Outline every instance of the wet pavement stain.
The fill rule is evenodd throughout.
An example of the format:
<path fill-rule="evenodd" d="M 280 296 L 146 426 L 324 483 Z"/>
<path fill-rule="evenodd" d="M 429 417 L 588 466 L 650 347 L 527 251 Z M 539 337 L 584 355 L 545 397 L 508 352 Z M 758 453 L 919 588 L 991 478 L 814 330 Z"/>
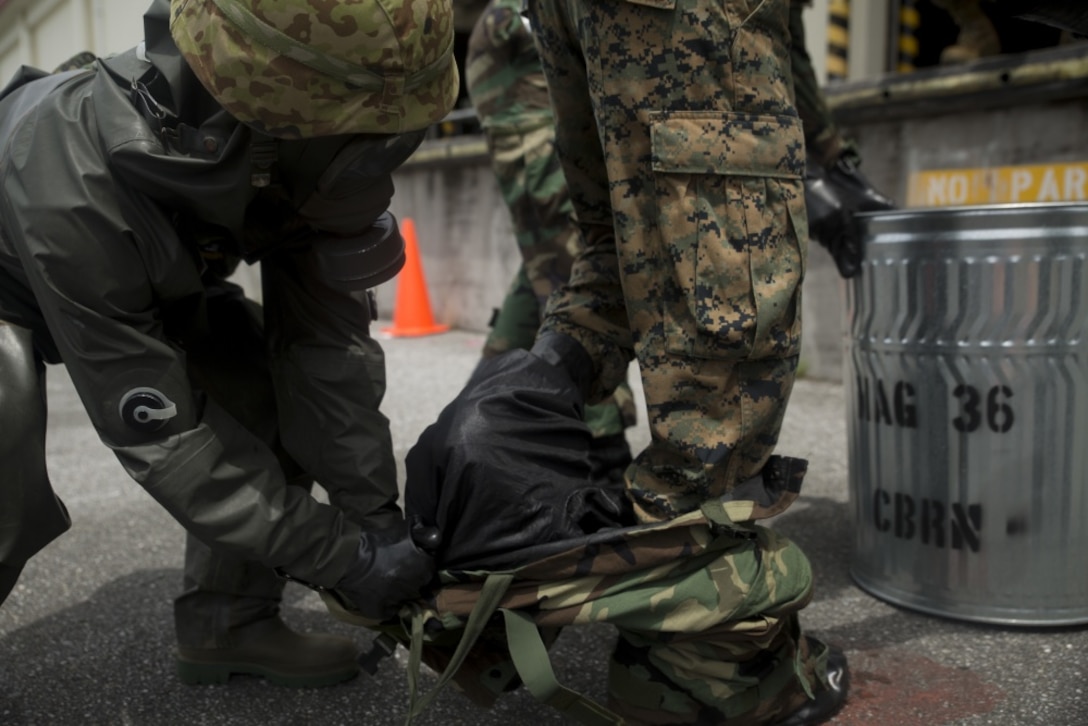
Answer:
<path fill-rule="evenodd" d="M 829 723 L 838 726 L 872 726 L 876 724 L 893 724 L 897 726 L 938 726 L 956 720 L 991 712 L 1004 697 L 1003 691 L 967 669 L 943 665 L 926 657 L 898 650 L 882 649 L 878 650 L 848 651 L 851 681 L 847 702 L 841 712 Z"/>

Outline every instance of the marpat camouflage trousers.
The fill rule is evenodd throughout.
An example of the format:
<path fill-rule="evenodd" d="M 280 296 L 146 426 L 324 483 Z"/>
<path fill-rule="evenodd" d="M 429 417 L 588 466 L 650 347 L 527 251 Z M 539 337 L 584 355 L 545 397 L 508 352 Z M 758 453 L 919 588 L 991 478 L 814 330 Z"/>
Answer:
<path fill-rule="evenodd" d="M 640 364 L 652 438 L 629 472 L 629 491 L 642 521 L 662 520 L 692 510 L 757 474 L 774 449 L 795 373 L 800 344 L 800 287 L 806 263 L 807 231 L 802 184 L 805 150 L 801 124 L 793 105 L 788 42 L 788 0 L 530 0 L 530 10 L 556 117 L 556 143 L 587 249 L 575 260 L 569 287 L 550 300 L 543 327 L 579 339 L 602 369 L 595 396 L 604 395 L 622 379 L 632 354 Z"/>

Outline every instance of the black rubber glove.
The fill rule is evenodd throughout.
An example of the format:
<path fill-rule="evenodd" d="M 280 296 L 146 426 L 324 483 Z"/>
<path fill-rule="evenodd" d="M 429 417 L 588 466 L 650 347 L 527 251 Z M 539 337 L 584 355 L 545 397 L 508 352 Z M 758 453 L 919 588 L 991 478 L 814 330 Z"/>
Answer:
<path fill-rule="evenodd" d="M 833 165 L 826 169 L 809 160 L 806 168 L 805 197 L 808 216 L 810 237 L 818 242 L 830 252 L 842 278 L 851 278 L 859 272 L 864 255 L 863 242 L 854 215 L 859 212 L 885 211 L 896 208 L 894 203 L 878 191 L 859 170 L 856 155 L 848 151 L 839 157 Z"/>
<path fill-rule="evenodd" d="M 337 595 L 348 602 L 357 612 L 370 619 L 383 621 L 394 617 L 403 603 L 419 598 L 422 590 L 431 582 L 436 573 L 434 555 L 439 542 L 438 530 L 415 523 L 403 523 L 397 527 L 375 531 L 364 531 L 360 537 L 355 563 L 333 589 Z"/>

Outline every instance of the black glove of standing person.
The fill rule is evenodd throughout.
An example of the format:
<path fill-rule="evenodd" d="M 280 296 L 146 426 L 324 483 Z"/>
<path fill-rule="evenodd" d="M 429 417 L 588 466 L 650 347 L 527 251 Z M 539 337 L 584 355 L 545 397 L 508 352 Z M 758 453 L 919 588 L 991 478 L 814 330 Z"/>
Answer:
<path fill-rule="evenodd" d="M 851 278 L 859 272 L 864 255 L 863 242 L 854 215 L 859 212 L 885 211 L 896 208 L 894 202 L 876 190 L 858 168 L 858 159 L 855 153 L 847 150 L 830 167 L 824 168 L 809 158 L 806 168 L 805 194 L 810 236 L 830 251 L 842 278 Z"/>
<path fill-rule="evenodd" d="M 434 579 L 436 572 L 434 554 L 438 544 L 439 534 L 436 529 L 423 526 L 417 522 L 410 524 L 405 522 L 395 527 L 373 531 L 364 531 L 360 536 L 355 563 L 332 590 L 357 613 L 371 620 L 384 621 L 394 617 L 403 603 L 419 598 L 423 589 Z"/>

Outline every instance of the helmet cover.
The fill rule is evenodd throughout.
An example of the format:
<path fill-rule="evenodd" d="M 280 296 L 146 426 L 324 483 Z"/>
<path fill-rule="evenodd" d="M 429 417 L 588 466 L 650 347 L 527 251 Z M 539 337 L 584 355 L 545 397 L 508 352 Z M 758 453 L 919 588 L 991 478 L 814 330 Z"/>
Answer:
<path fill-rule="evenodd" d="M 451 0 L 171 0 L 170 32 L 182 55 L 206 89 L 233 117 L 275 138 L 294 139 L 357 133 L 401 133 L 424 128 L 444 118 L 456 101 L 460 81 L 453 57 L 454 24 Z"/>

